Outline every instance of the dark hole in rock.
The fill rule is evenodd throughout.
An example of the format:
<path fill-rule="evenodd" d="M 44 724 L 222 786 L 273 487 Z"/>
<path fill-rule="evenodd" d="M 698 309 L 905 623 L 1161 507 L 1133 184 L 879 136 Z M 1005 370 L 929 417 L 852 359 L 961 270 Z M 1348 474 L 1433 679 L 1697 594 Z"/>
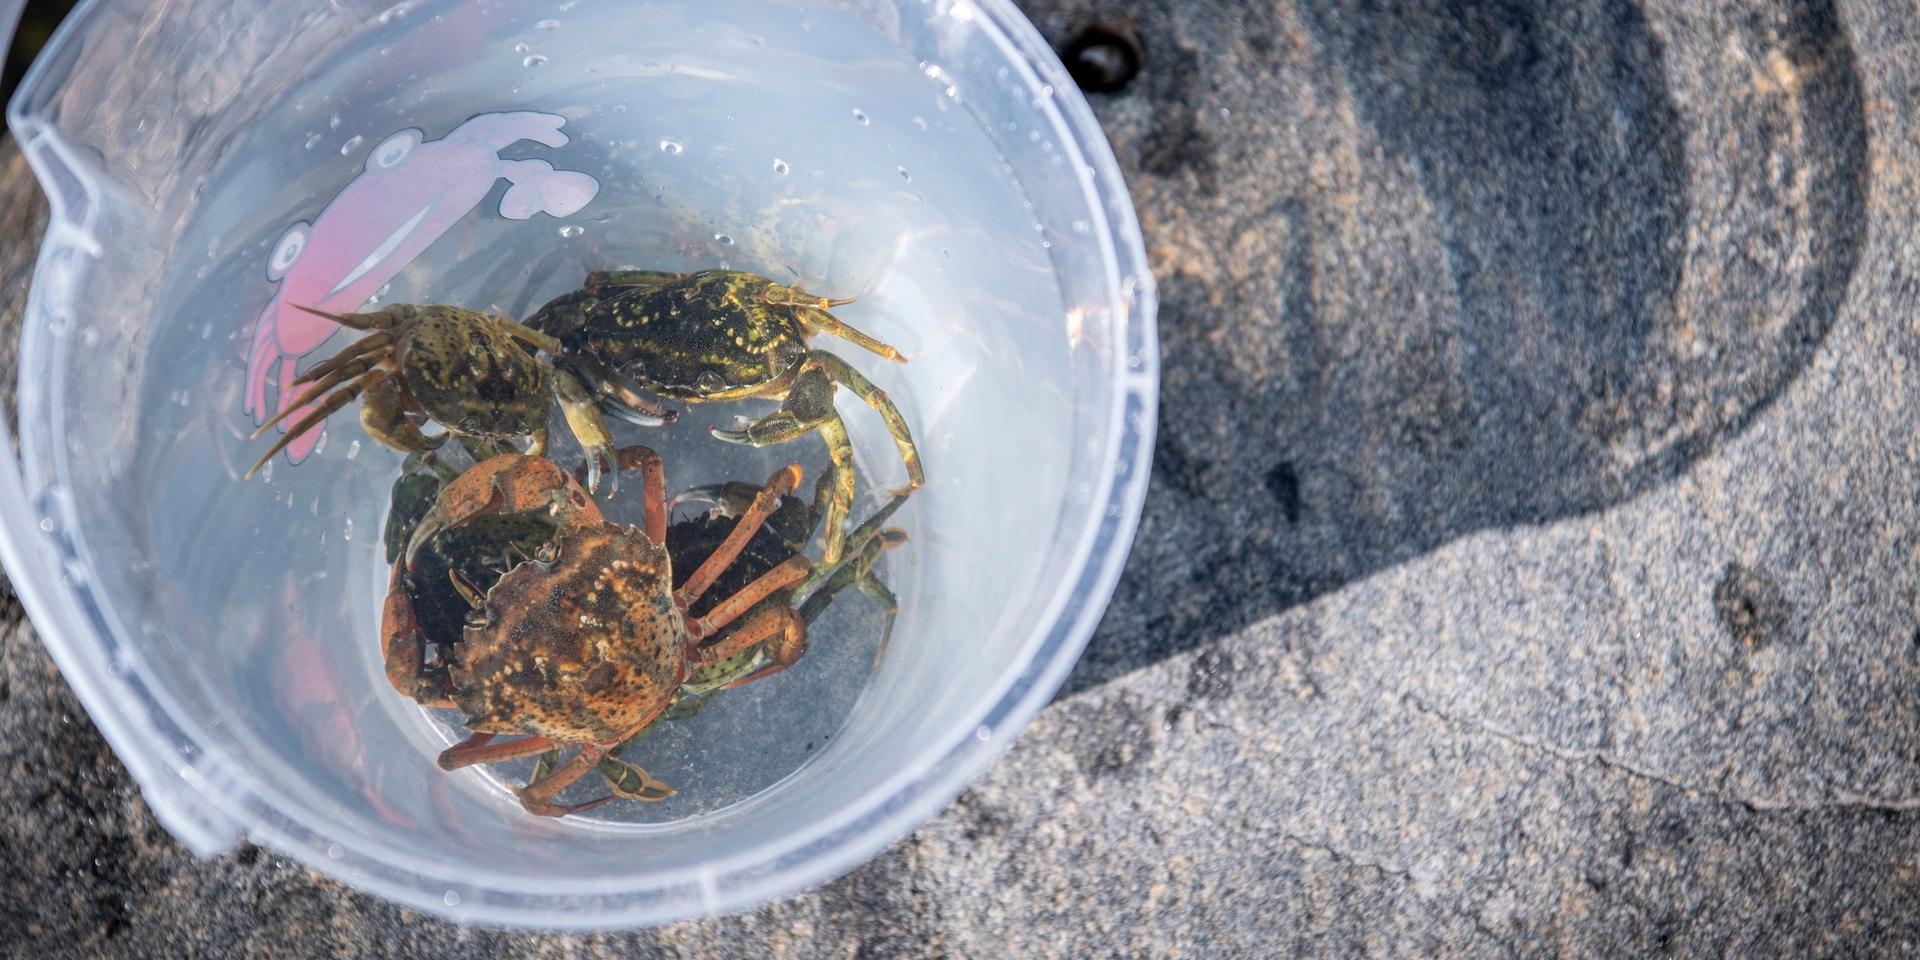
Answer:
<path fill-rule="evenodd" d="M 1140 43 L 1131 30 L 1120 27 L 1093 25 L 1083 29 L 1061 50 L 1061 57 L 1077 85 L 1087 93 L 1112 93 L 1122 90 L 1138 73 L 1143 59 Z"/>

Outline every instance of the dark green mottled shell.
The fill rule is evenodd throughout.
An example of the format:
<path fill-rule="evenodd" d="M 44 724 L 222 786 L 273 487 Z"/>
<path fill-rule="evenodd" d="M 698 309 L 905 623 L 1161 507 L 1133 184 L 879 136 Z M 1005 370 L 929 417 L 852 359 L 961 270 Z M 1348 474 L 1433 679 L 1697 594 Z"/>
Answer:
<path fill-rule="evenodd" d="M 443 648 L 460 640 L 471 608 L 464 596 L 455 588 L 448 573 L 456 570 L 464 581 L 483 593 L 493 586 L 516 562 L 535 555 L 557 533 L 554 518 L 543 512 L 488 514 L 443 531 L 422 545 L 406 575 L 408 594 L 422 638 Z"/>
<path fill-rule="evenodd" d="M 794 307 L 767 302 L 766 292 L 776 284 L 764 277 L 739 271 L 702 271 L 652 283 L 584 288 L 550 302 L 529 320 L 529 325 L 560 338 L 568 350 L 587 352 L 617 372 L 662 395 L 683 399 L 698 399 L 742 392 L 770 384 L 790 372 L 806 353 L 806 332 Z"/>
<path fill-rule="evenodd" d="M 434 305 L 421 307 L 411 326 L 399 340 L 397 352 L 408 391 L 425 414 L 456 434 L 509 440 L 532 433 L 547 424 L 551 399 L 545 370 L 528 349 L 484 314 L 456 307 Z"/>

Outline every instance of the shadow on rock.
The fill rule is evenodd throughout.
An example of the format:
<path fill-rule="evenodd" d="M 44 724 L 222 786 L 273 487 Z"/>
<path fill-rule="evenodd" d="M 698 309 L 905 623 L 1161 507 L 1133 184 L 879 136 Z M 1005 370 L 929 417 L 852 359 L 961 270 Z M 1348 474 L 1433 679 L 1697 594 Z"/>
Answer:
<path fill-rule="evenodd" d="M 1477 530 L 1546 522 L 1604 508 L 1671 479 L 1747 424 L 1793 380 L 1830 329 L 1865 240 L 1866 132 L 1853 53 L 1827 0 L 1781 4 L 1763 16 L 1692 11 L 1703 22 L 1657 31 L 1627 2 L 1307 0 L 1215 56 L 1197 56 L 1193 42 L 1218 28 L 1165 0 L 1138 14 L 1147 53 L 1141 78 L 1126 95 L 1098 102 L 1134 185 L 1162 287 L 1163 404 L 1148 511 L 1114 605 L 1066 688 L 1077 691 L 1246 625 Z M 1051 27 L 1091 13 L 1069 11 L 1041 21 Z M 1684 36 L 1692 49 L 1665 49 L 1660 37 Z"/>

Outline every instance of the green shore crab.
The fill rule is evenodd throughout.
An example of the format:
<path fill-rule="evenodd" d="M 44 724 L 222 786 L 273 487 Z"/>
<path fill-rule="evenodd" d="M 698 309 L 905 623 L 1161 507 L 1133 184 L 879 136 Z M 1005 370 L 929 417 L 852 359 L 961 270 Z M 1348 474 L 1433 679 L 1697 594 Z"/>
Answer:
<path fill-rule="evenodd" d="M 360 395 L 365 397 L 360 416 L 363 428 L 375 439 L 402 452 L 436 449 L 450 435 L 498 443 L 530 436 L 532 453 L 546 450 L 549 403 L 557 398 L 575 431 L 600 424 L 602 432 L 578 434 L 584 447 L 608 455 L 612 448 L 596 412 L 590 418 L 580 411 L 595 404 L 571 377 L 558 377 L 532 350 L 553 342 L 509 319 L 449 305 L 395 304 L 371 313 L 335 314 L 300 306 L 303 310 L 369 334 L 301 375 L 293 384 L 307 388 L 305 396 L 326 398 L 298 421 L 246 472 L 246 479 L 288 445 Z M 627 418 L 656 426 L 671 421 L 671 416 L 637 396 L 622 409 Z M 306 406 L 291 402 L 252 433 L 253 440 Z M 424 419 L 440 423 L 448 433 L 430 438 L 419 427 Z"/>
<path fill-rule="evenodd" d="M 632 383 L 662 396 L 691 403 L 756 398 L 782 401 L 779 409 L 765 416 L 710 430 L 719 440 L 756 446 L 782 443 L 816 431 L 827 444 L 832 466 L 820 481 L 825 510 L 826 535 L 822 561 L 835 564 L 846 546 L 846 524 L 856 489 L 852 445 L 832 400 L 837 386 L 846 385 L 882 417 L 908 470 L 907 493 L 924 484 L 924 469 L 906 421 L 884 391 L 836 355 L 807 347 L 808 338 L 824 333 L 836 335 L 887 359 L 906 362 L 899 350 L 844 323 L 828 311 L 853 301 L 819 296 L 742 270 L 709 270 L 686 274 L 638 270 L 590 272 L 582 288 L 548 302 L 526 320 L 527 327 L 550 339 L 541 345 L 554 359 L 556 374 L 570 392 L 597 396 L 608 411 L 631 420 L 653 416 Z M 574 407 L 568 413 L 576 435 L 605 436 L 597 409 Z"/>

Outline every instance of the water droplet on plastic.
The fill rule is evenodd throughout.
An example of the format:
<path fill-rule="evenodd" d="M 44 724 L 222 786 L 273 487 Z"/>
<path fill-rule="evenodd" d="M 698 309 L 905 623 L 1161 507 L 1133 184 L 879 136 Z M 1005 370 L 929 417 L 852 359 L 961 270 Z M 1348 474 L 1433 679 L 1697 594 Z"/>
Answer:
<path fill-rule="evenodd" d="M 533 25 L 536 30 L 551 30 L 556 29 L 561 25 L 561 21 L 554 19 L 544 19 L 537 22 Z"/>
<path fill-rule="evenodd" d="M 340 151 L 341 155 L 345 156 L 349 154 L 364 142 L 364 136 L 356 135 L 347 140 L 342 146 Z"/>
<path fill-rule="evenodd" d="M 945 88 L 945 95 L 951 99 L 957 99 L 958 93 L 957 86 L 950 85 Z"/>
<path fill-rule="evenodd" d="M 864 126 L 870 124 L 870 118 L 859 108 L 852 109 L 852 115 L 856 122 Z"/>
<path fill-rule="evenodd" d="M 1089 233 L 1090 229 L 1090 225 L 1086 220 L 1076 219 L 1071 222 L 1071 228 L 1074 233 L 1083 235 Z"/>
<path fill-rule="evenodd" d="M 783 176 L 788 174 L 790 170 L 789 165 L 783 160 L 775 158 L 772 165 L 774 171 L 778 174 Z"/>
<path fill-rule="evenodd" d="M 329 129 L 338 129 L 342 123 L 340 115 L 336 112 L 329 115 L 328 124 Z"/>
<path fill-rule="evenodd" d="M 577 225 L 567 225 L 559 228 L 558 232 L 561 237 L 570 239 L 578 237 L 584 234 L 584 228 Z"/>
<path fill-rule="evenodd" d="M 533 54 L 526 57 L 522 60 L 523 67 L 531 68 L 538 66 L 547 62 L 548 58 L 543 55 L 537 54 Z"/>
<path fill-rule="evenodd" d="M 347 460 L 356 460 L 361 450 L 361 442 L 357 440 L 350 442 L 346 455 Z"/>
<path fill-rule="evenodd" d="M 669 155 L 676 155 L 682 152 L 683 148 L 678 142 L 662 139 L 659 145 L 661 151 Z"/>
<path fill-rule="evenodd" d="M 200 335 L 202 339 L 210 339 L 212 328 L 212 324 L 209 322 L 202 325 Z"/>
<path fill-rule="evenodd" d="M 324 452 L 332 435 L 330 432 L 323 432 L 321 434 L 312 451 L 313 455 L 318 456 Z M 316 500 L 316 510 L 317 508 L 317 498 Z"/>
<path fill-rule="evenodd" d="M 272 481 L 275 463 L 277 458 L 267 460 L 261 469 L 259 475 L 263 483 L 269 483 Z"/>
<path fill-rule="evenodd" d="M 333 843 L 328 846 L 326 851 L 327 855 L 330 859 L 340 859 L 344 857 L 345 850 L 339 843 Z"/>
<path fill-rule="evenodd" d="M 733 244 L 734 240 L 730 235 L 723 233 L 718 233 L 714 235 L 714 241 L 724 246 L 729 246 Z"/>
<path fill-rule="evenodd" d="M 461 898 L 457 892 L 448 889 L 443 896 L 443 902 L 450 907 L 459 905 L 461 902 Z"/>
<path fill-rule="evenodd" d="M 917 115 L 912 118 L 912 122 L 919 130 L 924 131 L 929 130 L 929 125 L 925 119 Z"/>
<path fill-rule="evenodd" d="M 516 53 L 521 54 L 526 54 L 531 51 L 531 47 L 524 42 L 514 43 L 512 50 Z"/>
<path fill-rule="evenodd" d="M 322 135 L 315 133 L 308 136 L 304 142 L 304 149 L 311 150 L 322 140 Z"/>
<path fill-rule="evenodd" d="M 903 181 L 911 182 L 911 176 L 908 170 L 903 166 L 897 166 L 897 172 Z"/>

